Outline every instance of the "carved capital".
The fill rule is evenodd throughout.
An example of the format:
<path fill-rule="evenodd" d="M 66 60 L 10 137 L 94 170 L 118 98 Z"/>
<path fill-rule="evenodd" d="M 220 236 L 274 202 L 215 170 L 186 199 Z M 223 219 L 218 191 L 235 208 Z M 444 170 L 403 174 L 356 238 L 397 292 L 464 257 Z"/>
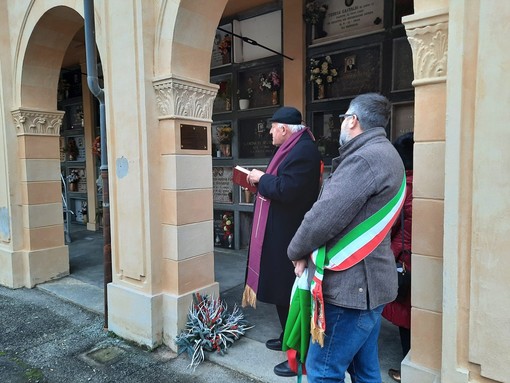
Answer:
<path fill-rule="evenodd" d="M 212 118 L 213 102 L 218 90 L 218 86 L 214 84 L 203 84 L 172 76 L 172 77 L 153 81 L 156 95 L 156 99 L 160 117 L 171 118 L 190 118 L 196 120 L 201 120 L 210 122 Z"/>
<path fill-rule="evenodd" d="M 415 79 L 415 83 L 446 81 L 447 69 L 448 33 L 448 22 L 442 22 L 436 24 L 407 30 L 408 39 L 410 43 L 413 53 L 413 67 Z"/>
<path fill-rule="evenodd" d="M 18 136 L 25 135 L 35 135 L 56 136 L 60 136 L 60 129 L 62 125 L 62 120 L 65 112 L 61 111 L 44 111 L 31 109 L 19 108 L 11 112 Z"/>

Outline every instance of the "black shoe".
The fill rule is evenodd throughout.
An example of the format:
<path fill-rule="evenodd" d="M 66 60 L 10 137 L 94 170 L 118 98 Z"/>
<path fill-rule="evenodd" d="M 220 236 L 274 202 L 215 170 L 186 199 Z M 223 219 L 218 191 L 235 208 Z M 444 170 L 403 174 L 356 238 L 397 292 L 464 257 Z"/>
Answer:
<path fill-rule="evenodd" d="M 271 350 L 278 351 L 282 351 L 282 343 L 280 339 L 271 339 L 267 341 L 266 342 L 266 347 Z"/>
<path fill-rule="evenodd" d="M 389 369 L 388 374 L 391 378 L 397 382 L 401 382 L 401 374 L 400 370 L 393 369 Z"/>
<path fill-rule="evenodd" d="M 289 366 L 288 361 L 284 361 L 274 367 L 274 373 L 279 376 L 286 377 L 293 377 L 298 375 L 295 372 L 291 370 Z"/>

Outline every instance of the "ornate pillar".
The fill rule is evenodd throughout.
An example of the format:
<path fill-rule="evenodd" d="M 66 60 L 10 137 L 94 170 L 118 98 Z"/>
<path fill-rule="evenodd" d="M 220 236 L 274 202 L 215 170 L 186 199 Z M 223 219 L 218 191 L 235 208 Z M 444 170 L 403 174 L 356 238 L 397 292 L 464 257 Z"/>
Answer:
<path fill-rule="evenodd" d="M 64 241 L 63 215 L 61 191 L 59 135 L 64 112 L 21 108 L 11 111 L 17 131 L 17 138 L 20 173 L 23 231 L 23 248 L 13 253 L 13 275 L 17 274 L 14 279 L 19 281 L 14 287 L 26 286 L 31 287 L 54 278 L 69 274 L 69 268 L 68 249 Z"/>
<path fill-rule="evenodd" d="M 194 292 L 200 292 L 219 296 L 219 286 L 214 277 L 213 201 L 212 194 L 211 124 L 214 99 L 217 93 L 218 86 L 174 76 L 158 79 L 153 82 L 155 91 L 159 117 L 159 127 L 161 134 L 161 165 L 160 174 L 162 182 L 161 224 L 163 251 L 161 263 L 163 272 L 162 279 L 162 288 L 165 296 L 164 341 L 173 348 L 175 337 L 184 327 L 189 306 Z M 193 126 L 199 133 L 191 133 Z"/>
<path fill-rule="evenodd" d="M 403 19 L 413 54 L 413 60 L 415 95 L 415 127 L 414 131 L 415 147 L 414 153 L 413 222 L 413 235 L 412 262 L 413 266 L 411 350 L 402 363 L 402 382 L 432 383 L 440 376 L 442 343 L 442 315 L 443 249 L 445 142 L 447 57 L 448 39 L 448 8 L 425 9 L 428 3 L 415 1 L 415 14 Z"/>

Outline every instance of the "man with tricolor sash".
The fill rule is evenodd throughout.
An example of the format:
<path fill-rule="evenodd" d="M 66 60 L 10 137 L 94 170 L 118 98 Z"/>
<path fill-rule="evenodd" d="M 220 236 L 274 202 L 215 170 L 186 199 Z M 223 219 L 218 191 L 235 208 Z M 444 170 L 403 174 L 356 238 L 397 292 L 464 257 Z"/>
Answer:
<path fill-rule="evenodd" d="M 293 349 L 306 354 L 306 370 L 309 383 L 322 382 L 343 382 L 347 369 L 355 382 L 381 382 L 377 343 L 380 329 L 382 310 L 385 304 L 394 300 L 397 294 L 397 274 L 394 257 L 390 247 L 390 229 L 397 219 L 404 200 L 406 181 L 402 160 L 386 136 L 385 128 L 389 121 L 391 106 L 388 100 L 380 94 L 368 93 L 359 96 L 352 100 L 346 113 L 341 115 L 340 156 L 332 160 L 332 172 L 324 182 L 319 198 L 305 217 L 288 248 L 288 257 L 294 262 L 296 275 L 301 275 L 308 266 L 311 304 L 310 323 L 311 338 L 308 349 L 302 347 L 302 338 L 297 345 L 288 334 L 292 331 L 296 333 L 296 323 L 289 323 L 296 317 L 292 303 L 283 346 L 284 350 Z M 305 360 L 300 354 L 298 359 Z"/>

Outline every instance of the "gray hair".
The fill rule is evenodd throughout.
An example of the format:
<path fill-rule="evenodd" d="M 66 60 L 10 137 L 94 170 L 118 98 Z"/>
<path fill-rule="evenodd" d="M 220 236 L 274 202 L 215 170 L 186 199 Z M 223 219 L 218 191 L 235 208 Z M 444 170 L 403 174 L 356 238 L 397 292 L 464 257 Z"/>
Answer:
<path fill-rule="evenodd" d="M 306 128 L 306 126 L 301 124 L 295 124 L 297 125 L 291 124 L 283 124 L 279 123 L 278 126 L 281 127 L 284 125 L 288 125 L 287 126 L 292 133 L 295 133 L 302 130 L 302 129 Z"/>
<path fill-rule="evenodd" d="M 348 113 L 357 115 L 362 130 L 364 131 L 378 127 L 382 127 L 385 128 L 389 121 L 391 110 L 391 105 L 388 99 L 380 94 L 376 93 L 367 93 L 358 96 L 351 101 L 348 111 Z"/>

